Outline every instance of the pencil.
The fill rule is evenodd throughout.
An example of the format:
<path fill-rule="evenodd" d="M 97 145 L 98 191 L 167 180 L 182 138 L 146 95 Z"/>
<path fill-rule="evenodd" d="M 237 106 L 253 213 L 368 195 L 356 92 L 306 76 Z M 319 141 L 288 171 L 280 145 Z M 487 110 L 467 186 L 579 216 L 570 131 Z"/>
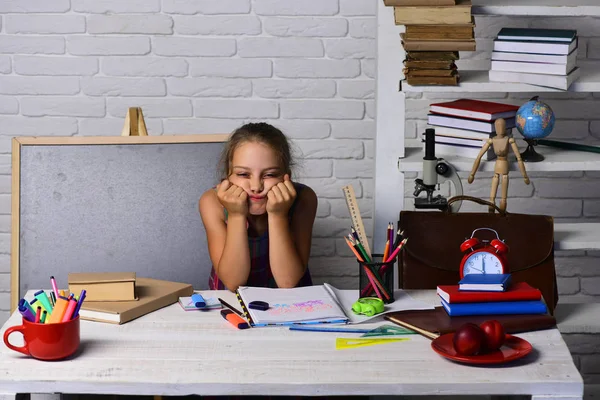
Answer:
<path fill-rule="evenodd" d="M 370 270 L 367 266 L 363 264 L 363 267 L 371 286 L 375 291 L 377 295 L 377 297 L 383 300 L 383 296 L 381 294 L 378 289 L 378 285 L 374 282 L 374 278 L 375 279 Z M 365 295 L 361 295 L 362 298 Z M 364 289 L 367 290 L 368 287 Z M 367 295 L 369 294 L 368 292 Z"/>
<path fill-rule="evenodd" d="M 234 307 L 229 304 L 222 299 L 220 298 L 218 298 L 219 302 L 224 306 L 230 310 L 234 312 L 238 315 L 243 318 L 245 318 L 245 316 L 238 310 Z"/>
<path fill-rule="evenodd" d="M 363 259 L 367 262 L 372 262 L 371 258 L 370 257 L 367 253 L 361 242 L 360 241 L 356 243 L 357 249 L 358 250 L 361 255 L 362 253 Z"/>
<path fill-rule="evenodd" d="M 353 245 L 348 238 L 344 237 L 345 240 L 347 244 L 355 255 L 358 260 L 358 261 L 362 262 L 364 261 L 363 259 Z"/>
<path fill-rule="evenodd" d="M 390 240 L 387 240 L 386 242 L 384 251 L 383 256 L 383 261 L 387 260 L 389 254 L 390 244 Z"/>
<path fill-rule="evenodd" d="M 396 248 L 385 262 L 389 262 L 394 259 L 402 248 L 406 243 L 408 239 L 409 238 L 404 238 Z"/>

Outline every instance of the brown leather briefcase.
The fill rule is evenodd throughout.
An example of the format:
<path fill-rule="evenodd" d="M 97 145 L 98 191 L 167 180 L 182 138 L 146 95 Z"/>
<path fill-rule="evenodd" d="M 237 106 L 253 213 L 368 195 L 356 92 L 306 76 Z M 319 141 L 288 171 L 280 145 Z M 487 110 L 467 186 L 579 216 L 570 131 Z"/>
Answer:
<path fill-rule="evenodd" d="M 541 291 L 550 313 L 552 315 L 558 301 L 558 295 L 554 259 L 554 233 L 553 218 L 549 216 L 502 212 L 496 207 L 499 213 L 468 213 L 400 211 L 399 227 L 409 239 L 399 255 L 399 287 L 407 289 L 434 289 L 439 285 L 456 285 L 460 279 L 459 267 L 464 254 L 460 249 L 461 244 L 470 237 L 476 228 L 489 228 L 494 229 L 509 248 L 506 258 L 512 282 L 524 281 Z M 449 204 L 459 200 L 470 200 L 486 206 L 493 206 L 491 202 L 468 196 L 458 196 L 448 200 Z M 496 239 L 495 235 L 489 231 L 478 231 L 478 236 L 483 240 Z"/>

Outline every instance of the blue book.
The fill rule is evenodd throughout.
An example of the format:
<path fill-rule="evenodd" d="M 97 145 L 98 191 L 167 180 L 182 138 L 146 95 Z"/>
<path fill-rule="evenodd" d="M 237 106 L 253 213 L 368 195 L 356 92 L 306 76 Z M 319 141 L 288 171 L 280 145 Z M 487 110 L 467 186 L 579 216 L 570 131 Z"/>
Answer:
<path fill-rule="evenodd" d="M 513 314 L 543 314 L 547 313 L 547 308 L 543 300 L 531 301 L 490 302 L 472 303 L 454 303 L 450 304 L 441 299 L 442 306 L 450 316 L 490 315 Z"/>
<path fill-rule="evenodd" d="M 476 291 L 505 291 L 509 286 L 511 278 L 511 274 L 466 274 L 459 282 L 459 290 Z"/>

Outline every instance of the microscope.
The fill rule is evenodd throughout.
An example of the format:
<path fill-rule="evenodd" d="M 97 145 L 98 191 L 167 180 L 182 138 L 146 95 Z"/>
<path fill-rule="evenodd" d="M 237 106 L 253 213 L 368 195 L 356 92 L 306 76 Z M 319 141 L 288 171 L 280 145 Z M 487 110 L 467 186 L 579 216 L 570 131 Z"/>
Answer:
<path fill-rule="evenodd" d="M 425 132 L 425 155 L 423 158 L 423 179 L 415 179 L 415 190 L 413 194 L 415 197 L 415 201 L 414 205 L 416 209 L 431 209 L 448 210 L 448 204 L 447 199 L 439 194 L 434 197 L 433 193 L 436 189 L 439 190 L 440 183 L 451 181 L 458 197 L 463 194 L 462 184 L 455 168 L 442 158 L 436 158 L 435 153 L 435 130 L 429 127 Z M 456 201 L 450 205 L 450 211 L 457 213 L 461 206 L 462 201 Z M 422 191 L 426 191 L 426 197 L 418 197 Z"/>

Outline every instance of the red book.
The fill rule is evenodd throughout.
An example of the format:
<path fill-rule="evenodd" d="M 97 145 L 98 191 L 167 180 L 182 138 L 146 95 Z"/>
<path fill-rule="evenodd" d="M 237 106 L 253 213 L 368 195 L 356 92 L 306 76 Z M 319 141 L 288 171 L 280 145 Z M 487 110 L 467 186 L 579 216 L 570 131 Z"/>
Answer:
<path fill-rule="evenodd" d="M 432 113 L 448 115 L 487 121 L 492 121 L 499 118 L 510 118 L 515 116 L 519 107 L 514 105 L 477 100 L 467 99 L 460 99 L 455 101 L 440 103 L 435 103 L 430 105 Z"/>
<path fill-rule="evenodd" d="M 517 301 L 528 300 L 540 300 L 542 296 L 540 290 L 532 287 L 524 281 L 512 284 L 505 292 L 475 291 L 460 291 L 458 285 L 441 285 L 437 287 L 437 294 L 448 303 L 462 303 L 485 302 Z"/>

